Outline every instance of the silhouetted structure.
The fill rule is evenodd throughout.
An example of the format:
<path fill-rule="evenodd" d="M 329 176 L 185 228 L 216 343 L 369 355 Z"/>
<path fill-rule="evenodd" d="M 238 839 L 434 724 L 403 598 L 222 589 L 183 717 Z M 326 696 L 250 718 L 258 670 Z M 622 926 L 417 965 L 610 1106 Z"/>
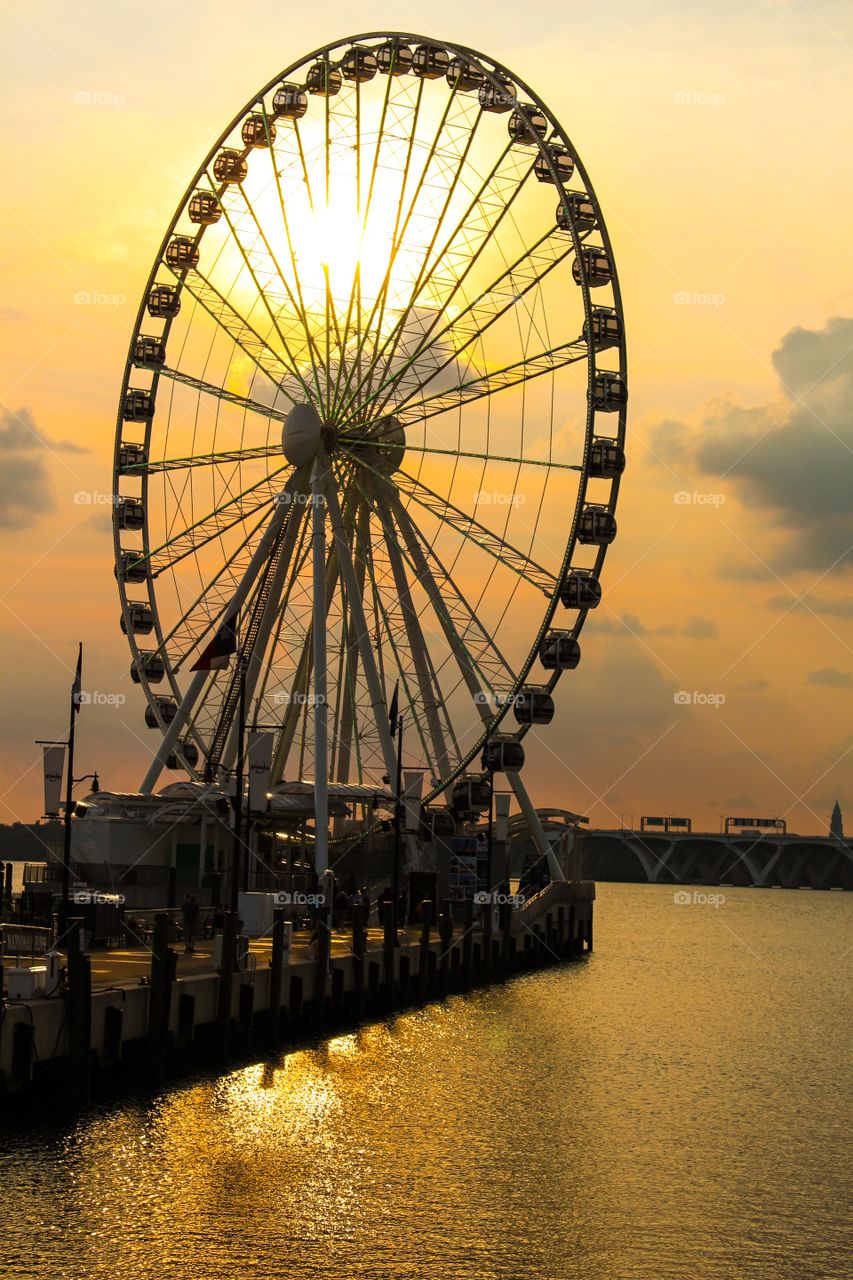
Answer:
<path fill-rule="evenodd" d="M 830 836 L 840 839 L 844 839 L 843 822 L 843 817 L 839 802 L 836 800 L 832 813 L 830 823 Z"/>

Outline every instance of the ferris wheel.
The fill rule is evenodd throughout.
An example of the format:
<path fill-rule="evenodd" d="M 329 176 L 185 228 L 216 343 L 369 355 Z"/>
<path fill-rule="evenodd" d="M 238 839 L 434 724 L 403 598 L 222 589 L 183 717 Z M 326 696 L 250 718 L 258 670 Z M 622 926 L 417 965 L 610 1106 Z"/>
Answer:
<path fill-rule="evenodd" d="M 116 573 L 134 680 L 147 696 L 146 722 L 159 736 L 142 790 L 151 791 L 164 767 L 214 781 L 235 768 L 240 680 L 250 725 L 273 731 L 272 783 L 312 779 L 376 785 L 392 777 L 395 757 L 388 712 L 396 690 L 406 725 L 405 766 L 423 773 L 425 802 L 446 799 L 491 768 L 506 771 L 526 812 L 532 809 L 520 775 L 525 733 L 552 720 L 558 678 L 578 665 L 583 621 L 600 600 L 599 572 L 616 531 L 615 506 L 625 459 L 626 369 L 625 336 L 615 263 L 600 207 L 576 149 L 549 107 L 517 75 L 472 49 L 405 33 L 372 33 L 330 44 L 295 62 L 254 96 L 222 133 L 190 182 L 158 252 L 138 314 L 121 391 L 114 466 Z M 200 655 L 229 624 L 237 630 L 238 659 L 212 670 L 192 671 Z"/>

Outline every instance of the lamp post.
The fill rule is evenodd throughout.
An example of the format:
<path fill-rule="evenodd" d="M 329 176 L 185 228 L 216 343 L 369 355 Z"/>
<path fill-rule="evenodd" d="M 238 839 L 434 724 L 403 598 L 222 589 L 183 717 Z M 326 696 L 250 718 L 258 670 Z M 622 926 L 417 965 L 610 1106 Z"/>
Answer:
<path fill-rule="evenodd" d="M 404 805 L 402 793 L 402 759 L 403 737 L 403 715 L 398 713 L 396 726 L 397 734 L 397 749 L 395 794 L 396 798 L 395 811 L 395 833 L 392 883 L 394 932 L 395 944 L 397 940 L 397 917 L 400 886 L 400 871 L 402 836 L 404 813 Z"/>

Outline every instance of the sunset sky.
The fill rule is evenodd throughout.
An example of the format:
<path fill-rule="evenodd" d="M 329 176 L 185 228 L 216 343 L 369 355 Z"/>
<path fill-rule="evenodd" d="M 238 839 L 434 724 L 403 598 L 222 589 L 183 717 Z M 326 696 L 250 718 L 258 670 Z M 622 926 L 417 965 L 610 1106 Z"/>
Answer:
<path fill-rule="evenodd" d="M 528 784 L 536 802 L 580 811 L 604 828 L 650 813 L 691 816 L 695 829 L 718 830 L 721 814 L 784 816 L 794 832 L 824 831 L 836 797 L 853 825 L 853 171 L 851 160 L 853 11 L 836 0 L 673 3 L 510 4 L 503 0 L 409 4 L 293 6 L 265 3 L 46 4 L 2 4 L 2 244 L 0 248 L 0 481 L 3 821 L 31 821 L 41 814 L 41 759 L 33 740 L 64 736 L 77 641 L 85 643 L 87 688 L 125 697 L 125 703 L 86 707 L 79 721 L 78 773 L 98 771 L 109 790 L 137 788 L 152 745 L 119 623 L 108 506 L 117 399 L 134 318 L 157 247 L 193 172 L 227 122 L 257 89 L 298 56 L 351 31 L 406 27 L 482 49 L 518 73 L 551 105 L 577 143 L 601 200 L 618 263 L 627 320 L 630 392 L 628 466 L 619 503 L 619 535 L 603 571 L 604 603 L 586 624 L 582 666 L 559 686 L 555 723 L 526 738 Z"/>

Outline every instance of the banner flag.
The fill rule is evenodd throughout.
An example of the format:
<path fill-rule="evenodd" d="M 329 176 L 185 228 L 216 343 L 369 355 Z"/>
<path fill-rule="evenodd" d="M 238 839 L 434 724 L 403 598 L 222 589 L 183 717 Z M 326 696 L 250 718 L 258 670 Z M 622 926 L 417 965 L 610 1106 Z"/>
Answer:
<path fill-rule="evenodd" d="M 265 811 L 267 807 L 268 794 L 270 790 L 270 779 L 274 733 L 265 731 L 250 730 L 248 739 L 249 808 L 251 812 Z"/>
<path fill-rule="evenodd" d="M 44 786 L 44 815 L 50 817 L 55 817 L 59 815 L 62 784 L 65 763 L 66 745 L 43 746 Z"/>

